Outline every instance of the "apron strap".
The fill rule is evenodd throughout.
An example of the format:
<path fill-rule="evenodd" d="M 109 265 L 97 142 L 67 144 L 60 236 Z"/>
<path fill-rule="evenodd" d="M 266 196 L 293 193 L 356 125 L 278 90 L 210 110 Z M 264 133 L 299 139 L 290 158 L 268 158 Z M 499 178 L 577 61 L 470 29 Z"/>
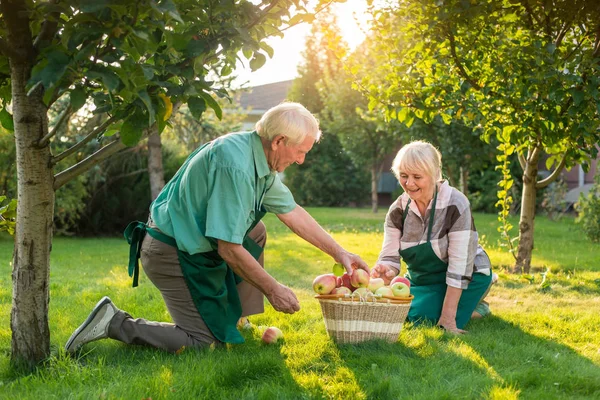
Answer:
<path fill-rule="evenodd" d="M 432 206 L 430 214 L 430 217 L 428 229 L 428 234 L 427 241 L 430 242 L 432 228 L 434 220 L 436 206 L 437 198 L 437 183 L 435 187 L 435 192 Z"/>
<path fill-rule="evenodd" d="M 436 204 L 437 202 L 437 185 L 436 183 L 434 194 L 433 202 L 430 214 L 430 217 L 428 227 L 427 242 L 430 242 L 431 236 L 431 232 L 434 220 Z M 406 219 L 407 215 L 409 211 L 409 206 L 411 202 L 411 199 L 409 198 L 403 214 L 402 226 L 404 229 L 404 223 Z"/>
<path fill-rule="evenodd" d="M 139 260 L 141 253 L 141 249 L 144 237 L 147 233 L 152 237 L 160 241 L 173 247 L 177 247 L 175 239 L 147 226 L 145 223 L 138 221 L 132 221 L 127 227 L 124 232 L 124 236 L 127 240 L 130 246 L 128 268 L 129 277 L 133 277 L 133 282 L 132 287 L 137 287 L 139 278 Z"/>
<path fill-rule="evenodd" d="M 130 245 L 128 269 L 129 276 L 133 278 L 133 287 L 138 287 L 139 269 L 139 262 L 141 246 L 146 233 L 146 224 L 139 221 L 132 221 L 127 227 L 124 232 L 124 236 Z"/>

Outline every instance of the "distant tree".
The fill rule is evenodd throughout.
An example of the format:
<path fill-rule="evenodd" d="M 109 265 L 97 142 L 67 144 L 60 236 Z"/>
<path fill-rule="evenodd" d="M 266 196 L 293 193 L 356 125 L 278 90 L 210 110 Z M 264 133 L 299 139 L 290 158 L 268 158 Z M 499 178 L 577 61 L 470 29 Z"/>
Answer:
<path fill-rule="evenodd" d="M 523 172 L 523 180 L 519 228 L 519 241 L 515 253 L 515 272 L 529 272 L 533 247 L 534 222 L 537 192 L 555 180 L 563 169 L 582 162 L 586 167 L 590 159 L 597 156 L 596 145 L 600 139 L 600 78 L 598 74 L 600 54 L 600 8 L 595 0 L 514 1 L 492 0 L 473 2 L 456 0 L 440 2 L 414 0 L 399 2 L 379 11 L 374 26 L 379 39 L 372 55 L 378 59 L 372 74 L 364 77 L 362 85 L 369 90 L 374 100 L 388 105 L 388 113 L 403 122 L 416 117 L 428 122 L 437 114 L 447 123 L 458 118 L 470 127 L 480 127 L 487 142 L 494 136 L 499 142 L 498 164 L 503 174 L 498 193 L 503 236 L 509 241 L 510 224 L 507 219 L 512 200 L 510 196 L 513 180 L 510 170 L 510 156 L 516 153 Z M 553 172 L 543 180 L 538 178 L 538 164 L 544 155 L 548 156 L 545 166 Z"/>
<path fill-rule="evenodd" d="M 321 141 L 315 145 L 302 165 L 293 165 L 285 171 L 285 182 L 299 203 L 316 206 L 346 206 L 350 204 L 362 204 L 368 197 L 368 178 L 362 169 L 357 167 L 342 145 L 336 131 L 329 129 L 326 124 L 322 124 L 323 134 Z M 307 38 L 302 62 L 298 69 L 299 77 L 295 79 L 287 96 L 289 100 L 299 102 L 320 117 L 323 110 L 323 101 L 318 86 L 322 84 L 325 74 L 336 75 L 342 68 L 341 62 L 334 53 L 334 49 L 330 48 L 328 32 L 338 30 L 336 16 L 327 10 L 318 14 L 312 26 L 310 34 Z"/>
<path fill-rule="evenodd" d="M 346 68 L 333 72 L 327 71 L 319 89 L 324 105 L 324 109 L 320 116 L 325 128 L 332 132 L 336 132 L 342 145 L 356 165 L 363 167 L 370 173 L 371 189 L 371 206 L 374 213 L 378 212 L 378 184 L 381 174 L 385 157 L 396 150 L 401 142 L 401 132 L 407 129 L 395 120 L 390 120 L 386 118 L 385 110 L 378 108 L 369 109 L 369 98 L 353 86 L 353 81 L 371 73 L 371 68 L 375 67 L 371 60 L 370 38 L 355 50 L 352 54 L 348 54 L 348 50 L 337 33 L 329 30 L 328 34 L 329 46 L 344 63 Z"/>
<path fill-rule="evenodd" d="M 198 115 L 210 106 L 220 118 L 222 112 L 213 95 L 227 96 L 227 92 L 209 77 L 231 75 L 241 50 L 253 69 L 259 68 L 274 51 L 264 42 L 267 37 L 282 34 L 282 30 L 313 16 L 304 10 L 308 0 L 283 0 L 258 3 L 249 1 L 169 0 L 135 2 L 118 0 L 95 1 L 53 0 L 42 2 L 11 0 L 0 0 L 0 125 L 15 132 L 18 191 L 16 235 L 13 263 L 13 290 L 11 360 L 31 367 L 48 356 L 50 348 L 50 334 L 48 326 L 49 266 L 55 191 L 103 160 L 128 146 L 133 146 L 146 137 L 150 129 L 164 130 L 170 116 L 169 104 L 185 104 Z M 94 104 L 96 114 L 105 113 L 110 116 L 88 132 L 81 132 L 83 138 L 71 147 L 57 154 L 51 148 L 62 125 L 88 101 Z M 84 160 L 72 160 L 86 143 L 103 136 L 102 147 Z M 69 100 L 57 123 L 49 129 L 48 112 L 61 97 Z M 71 159 L 69 167 L 57 173 L 59 162 Z M 317 8 L 322 5 L 331 1 L 318 1 Z"/>

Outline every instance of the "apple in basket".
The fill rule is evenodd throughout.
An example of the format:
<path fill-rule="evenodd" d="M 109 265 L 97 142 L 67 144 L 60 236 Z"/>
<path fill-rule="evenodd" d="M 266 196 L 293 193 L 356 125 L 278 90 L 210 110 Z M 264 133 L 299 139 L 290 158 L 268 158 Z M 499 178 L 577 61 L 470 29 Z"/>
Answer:
<path fill-rule="evenodd" d="M 338 277 L 337 278 L 337 287 L 346 287 L 351 290 L 350 291 L 354 290 L 354 288 L 351 283 L 351 278 L 349 274 L 345 272 L 342 276 Z"/>
<path fill-rule="evenodd" d="M 353 295 L 358 295 L 355 297 L 360 297 L 365 298 L 369 293 L 373 294 L 372 293 L 369 289 L 365 287 L 360 287 L 362 288 L 357 288 L 353 293 Z"/>
<path fill-rule="evenodd" d="M 321 294 L 329 294 L 336 287 L 337 281 L 336 276 L 332 274 L 323 274 L 325 275 L 320 275 L 315 278 L 313 282 L 313 288 L 316 293 Z"/>
<path fill-rule="evenodd" d="M 365 270 L 361 269 L 355 269 L 352 274 L 351 277 L 351 285 L 355 288 L 365 288 L 369 285 L 370 277 L 368 273 Z"/>
<path fill-rule="evenodd" d="M 391 287 L 394 296 L 397 297 L 409 297 L 410 295 L 410 288 L 406 283 L 402 282 L 395 282 Z"/>
<path fill-rule="evenodd" d="M 368 289 L 374 293 L 380 288 L 384 286 L 385 286 L 384 280 L 381 278 L 370 278 L 369 284 L 367 285 Z"/>
<path fill-rule="evenodd" d="M 269 344 L 276 343 L 279 339 L 283 338 L 283 333 L 279 328 L 275 327 L 268 327 L 264 332 L 261 339 L 264 343 Z"/>
<path fill-rule="evenodd" d="M 392 289 L 388 286 L 383 286 L 376 290 L 375 295 L 379 295 L 383 297 L 394 297 L 394 295 Z"/>
<path fill-rule="evenodd" d="M 341 287 L 334 288 L 330 293 L 331 294 L 341 294 L 345 295 L 348 294 L 352 294 L 352 290 L 347 287 L 343 286 L 339 286 Z"/>
<path fill-rule="evenodd" d="M 390 286 L 391 286 L 397 282 L 402 282 L 406 284 L 406 285 L 410 287 L 410 283 L 409 279 L 403 276 L 397 276 L 391 280 L 389 287 Z"/>

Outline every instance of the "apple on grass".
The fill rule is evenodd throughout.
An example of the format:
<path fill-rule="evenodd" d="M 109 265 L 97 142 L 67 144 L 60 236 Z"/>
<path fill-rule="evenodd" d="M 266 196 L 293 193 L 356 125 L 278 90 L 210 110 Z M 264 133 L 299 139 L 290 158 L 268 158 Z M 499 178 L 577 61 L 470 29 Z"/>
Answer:
<path fill-rule="evenodd" d="M 351 285 L 355 288 L 365 288 L 369 285 L 370 277 L 366 270 L 360 269 L 356 269 L 352 272 L 351 279 Z"/>
<path fill-rule="evenodd" d="M 406 285 L 410 287 L 410 283 L 409 279 L 403 276 L 397 276 L 393 278 L 389 286 L 391 286 L 397 282 L 402 282 L 406 284 Z"/>
<path fill-rule="evenodd" d="M 337 285 L 337 281 L 336 277 L 332 274 L 323 274 L 325 275 L 320 275 L 315 278 L 313 282 L 313 288 L 316 293 L 321 294 L 329 294 Z"/>
<path fill-rule="evenodd" d="M 397 297 L 406 297 L 410 296 L 410 288 L 406 283 L 402 282 L 395 282 L 391 287 L 394 296 Z"/>
<path fill-rule="evenodd" d="M 331 294 L 341 294 L 345 295 L 348 294 L 352 294 L 352 290 L 347 287 L 343 286 L 339 286 L 341 287 L 334 288 L 330 293 Z"/>
<path fill-rule="evenodd" d="M 394 295 L 392 289 L 388 286 L 383 286 L 376 290 L 375 295 L 383 297 L 394 297 Z"/>
<path fill-rule="evenodd" d="M 268 327 L 264 332 L 261 339 L 264 343 L 269 344 L 276 343 L 279 339 L 283 338 L 283 333 L 279 328 L 275 327 Z"/>

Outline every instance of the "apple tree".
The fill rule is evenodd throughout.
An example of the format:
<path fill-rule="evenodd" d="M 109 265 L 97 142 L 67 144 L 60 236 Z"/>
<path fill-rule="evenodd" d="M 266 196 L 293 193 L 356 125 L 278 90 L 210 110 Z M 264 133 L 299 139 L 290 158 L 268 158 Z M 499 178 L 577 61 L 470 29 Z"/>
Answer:
<path fill-rule="evenodd" d="M 286 27 L 313 18 L 306 8 L 308 0 L 278 0 L 261 2 L 242 0 L 211 1 L 207 0 L 0 0 L 0 122 L 4 128 L 14 130 L 17 165 L 17 211 L 12 280 L 13 286 L 11 321 L 11 361 L 31 367 L 49 355 L 50 337 L 48 322 L 49 274 L 55 192 L 72 179 L 113 154 L 144 139 L 153 129 L 160 133 L 169 121 L 173 105 L 186 104 L 196 119 L 209 107 L 220 117 L 222 112 L 214 96 L 227 97 L 227 92 L 215 82 L 215 77 L 230 75 L 242 53 L 253 69 L 258 69 L 273 52 L 265 41 L 269 36 L 280 35 Z M 106 117 L 69 148 L 59 153 L 53 150 L 61 124 L 66 123 L 73 114 L 84 106 L 92 108 L 96 114 L 105 113 Z M 59 99 L 66 99 L 68 103 L 57 123 L 49 130 L 48 112 Z M 95 153 L 81 160 L 76 157 L 80 149 L 94 139 L 102 144 Z M 69 167 L 59 171 L 57 165 L 64 160 L 72 160 Z"/>
<path fill-rule="evenodd" d="M 585 166 L 598 155 L 596 145 L 600 139 L 600 8 L 595 0 L 552 0 L 543 2 L 530 0 L 435 1 L 419 0 L 390 1 L 376 15 L 374 28 L 379 38 L 374 55 L 378 57 L 377 68 L 361 82 L 372 97 L 372 106 L 382 102 L 388 106 L 388 114 L 402 122 L 416 117 L 430 122 L 436 114 L 448 123 L 455 119 L 482 130 L 482 138 L 489 143 L 494 136 L 499 142 L 497 158 L 504 177 L 499 184 L 499 217 L 504 223 L 501 233 L 509 240 L 510 225 L 507 220 L 511 199 L 509 195 L 513 180 L 509 172 L 511 155 L 516 154 L 523 171 L 523 184 L 519 228 L 518 247 L 512 249 L 516 261 L 514 272 L 529 272 L 533 247 L 536 196 L 539 190 L 556 180 L 562 170 L 581 163 Z M 538 166 L 544 158 L 550 174 L 541 180 L 538 174 Z"/>

